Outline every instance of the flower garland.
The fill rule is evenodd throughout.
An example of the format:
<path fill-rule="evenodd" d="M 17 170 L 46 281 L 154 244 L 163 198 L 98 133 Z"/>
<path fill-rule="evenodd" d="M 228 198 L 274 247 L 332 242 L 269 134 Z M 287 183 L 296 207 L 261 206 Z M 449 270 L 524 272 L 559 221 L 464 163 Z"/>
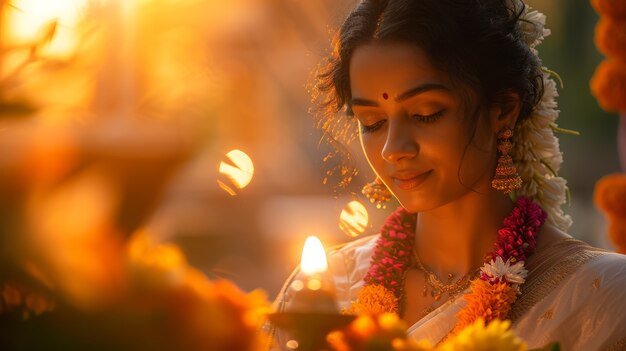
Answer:
<path fill-rule="evenodd" d="M 480 318 L 488 322 L 495 319 L 505 319 L 520 292 L 519 288 L 524 282 L 527 274 L 524 263 L 536 246 L 538 229 L 546 222 L 547 214 L 541 207 L 525 197 L 519 197 L 516 202 L 514 210 L 503 221 L 504 227 L 499 230 L 493 251 L 486 256 L 486 261 L 481 270 L 480 278 L 473 279 L 470 292 L 464 296 L 468 303 L 457 315 L 459 321 L 453 331 L 453 335 Z M 403 277 L 410 265 L 415 233 L 416 215 L 408 212 L 401 207 L 388 217 L 381 230 L 381 234 L 374 249 L 370 267 L 364 279 L 365 285 L 361 290 L 357 299 L 346 312 L 352 313 L 378 314 L 391 311 L 401 316 L 404 290 Z"/>
<path fill-rule="evenodd" d="M 605 55 L 606 59 L 599 64 L 590 82 L 591 91 L 602 108 L 608 112 L 619 112 L 617 144 L 623 172 L 626 172 L 626 98 L 626 35 L 626 2 L 622 0 L 591 0 L 591 4 L 600 16 L 595 32 L 595 43 L 599 51 Z M 604 215 L 608 223 L 608 237 L 615 247 L 617 252 L 626 254 L 626 190 L 626 173 L 613 173 L 605 176 L 596 182 L 594 196 L 594 202 Z"/>
<path fill-rule="evenodd" d="M 599 20 L 596 26 L 594 41 L 598 50 L 607 57 L 598 65 L 590 82 L 591 92 L 596 98 L 600 106 L 607 112 L 622 112 L 626 111 L 626 75 L 626 3 L 622 0 L 591 0 L 591 3 L 600 16 Z"/>
<path fill-rule="evenodd" d="M 453 337 L 438 345 L 434 346 L 428 341 L 424 339 L 417 341 L 406 334 L 407 327 L 406 323 L 393 313 L 385 313 L 380 315 L 360 315 L 348 326 L 330 333 L 327 337 L 328 344 L 333 351 L 376 350 L 415 351 L 454 351 L 487 350 L 510 351 L 528 351 L 527 345 L 511 328 L 511 322 L 495 320 L 486 325 L 481 318 Z M 544 348 L 540 350 L 555 350 L 553 343 Z"/>
<path fill-rule="evenodd" d="M 410 266 L 410 262 L 414 239 L 416 215 L 411 215 L 402 208 L 400 208 L 389 216 L 381 230 L 384 234 L 380 239 L 374 251 L 372 261 L 373 262 L 364 279 L 367 285 L 377 284 L 381 284 L 389 288 L 396 297 L 400 297 L 403 289 L 402 282 L 402 277 L 406 269 Z"/>
<path fill-rule="evenodd" d="M 561 207 L 566 202 L 567 184 L 566 180 L 558 175 L 563 159 L 558 140 L 554 133 L 558 132 L 573 134 L 578 133 L 559 128 L 556 122 L 559 116 L 556 100 L 558 93 L 556 83 L 552 77 L 557 75 L 546 67 L 542 67 L 544 91 L 540 101 L 534 108 L 530 116 L 517 124 L 514 131 L 514 145 L 511 155 L 516 162 L 518 172 L 523 181 L 522 186 L 514 195 L 519 196 L 525 196 L 540 204 L 548 214 L 548 222 L 565 232 L 573 224 L 570 216 L 565 214 Z M 552 33 L 545 27 L 546 16 L 526 5 L 521 0 L 511 0 L 516 12 L 523 11 L 518 21 L 523 39 L 535 55 L 538 56 L 537 46 Z"/>

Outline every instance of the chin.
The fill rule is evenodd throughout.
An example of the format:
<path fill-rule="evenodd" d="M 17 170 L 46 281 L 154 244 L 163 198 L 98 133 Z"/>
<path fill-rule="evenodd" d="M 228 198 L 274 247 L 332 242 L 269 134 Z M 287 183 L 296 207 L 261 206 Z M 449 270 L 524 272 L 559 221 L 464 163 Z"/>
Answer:
<path fill-rule="evenodd" d="M 425 197 L 411 196 L 407 196 L 407 194 L 401 194 L 404 196 L 396 196 L 396 198 L 402 207 L 411 213 L 426 212 L 436 208 L 440 206 L 438 201 L 430 200 Z"/>

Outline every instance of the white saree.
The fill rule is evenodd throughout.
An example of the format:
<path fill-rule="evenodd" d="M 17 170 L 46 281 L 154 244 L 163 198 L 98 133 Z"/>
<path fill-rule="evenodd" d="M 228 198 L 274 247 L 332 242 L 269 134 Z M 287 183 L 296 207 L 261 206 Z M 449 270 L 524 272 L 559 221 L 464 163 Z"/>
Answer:
<path fill-rule="evenodd" d="M 515 303 L 509 316 L 516 334 L 527 342 L 529 348 L 537 348 L 555 341 L 560 343 L 562 350 L 626 350 L 626 256 L 594 248 L 578 240 L 568 238 L 530 256 L 527 263 L 529 274 L 521 294 Z M 329 253 L 329 266 L 334 278 L 339 308 L 349 307 L 363 285 L 363 278 L 368 271 L 373 250 L 379 235 L 363 237 Z M 466 304 L 462 296 L 442 305 L 408 328 L 409 336 L 418 340 L 426 339 L 433 345 L 444 339 L 453 328 L 457 320 L 456 313 Z M 288 282 L 276 301 L 276 308 L 281 311 L 290 300 Z"/>

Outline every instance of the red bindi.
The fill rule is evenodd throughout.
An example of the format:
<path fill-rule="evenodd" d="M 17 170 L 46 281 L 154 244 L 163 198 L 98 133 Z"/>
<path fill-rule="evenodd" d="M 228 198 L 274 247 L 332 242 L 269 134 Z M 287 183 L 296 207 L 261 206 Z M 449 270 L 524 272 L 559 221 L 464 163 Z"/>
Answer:
<path fill-rule="evenodd" d="M 388 94 L 387 93 L 383 93 L 382 95 L 385 100 L 389 99 L 388 98 Z"/>

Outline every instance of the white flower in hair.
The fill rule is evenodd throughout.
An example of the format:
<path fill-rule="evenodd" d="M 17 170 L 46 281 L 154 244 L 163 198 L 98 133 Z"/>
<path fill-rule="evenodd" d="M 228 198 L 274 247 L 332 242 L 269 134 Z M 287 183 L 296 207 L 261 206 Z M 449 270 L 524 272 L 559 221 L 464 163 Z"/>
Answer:
<path fill-rule="evenodd" d="M 532 49 L 535 54 L 538 54 L 534 48 L 542 42 L 544 38 L 550 35 L 550 29 L 545 28 L 546 20 L 546 16 L 542 13 L 533 9 L 521 0 L 508 0 L 509 6 L 516 14 L 522 11 L 522 12 L 518 20 L 524 42 Z"/>
<path fill-rule="evenodd" d="M 528 272 L 524 267 L 524 261 L 519 261 L 512 265 L 510 257 L 505 263 L 502 258 L 498 256 L 495 260 L 491 259 L 490 263 L 485 263 L 481 270 L 483 279 L 487 280 L 494 283 L 504 281 L 512 284 L 523 285 Z"/>
<path fill-rule="evenodd" d="M 523 36 L 524 41 L 533 49 L 542 42 L 544 38 L 550 35 L 550 29 L 545 28 L 546 16 L 542 13 L 527 6 L 526 6 L 522 14 L 519 19 L 519 23 Z"/>
<path fill-rule="evenodd" d="M 558 140 L 554 134 L 554 130 L 558 127 L 556 123 L 559 113 L 555 99 L 558 95 L 555 82 L 552 78 L 552 72 L 543 67 L 543 83 L 544 87 L 542 99 L 534 108 L 530 116 L 517 125 L 514 132 L 515 140 L 514 147 L 511 154 L 517 165 L 517 170 L 523 181 L 522 188 L 515 192 L 516 197 L 525 196 L 540 204 L 548 214 L 547 223 L 554 225 L 565 231 L 571 226 L 572 220 L 570 216 L 565 214 L 561 208 L 566 201 L 566 195 L 567 189 L 566 180 L 557 175 L 563 159 Z M 529 46 L 534 55 L 539 56 L 536 47 L 550 34 L 550 30 L 545 28 L 546 16 L 524 4 L 523 0 L 504 0 L 509 2 L 509 7 L 516 13 L 521 13 L 518 21 L 524 42 Z"/>

